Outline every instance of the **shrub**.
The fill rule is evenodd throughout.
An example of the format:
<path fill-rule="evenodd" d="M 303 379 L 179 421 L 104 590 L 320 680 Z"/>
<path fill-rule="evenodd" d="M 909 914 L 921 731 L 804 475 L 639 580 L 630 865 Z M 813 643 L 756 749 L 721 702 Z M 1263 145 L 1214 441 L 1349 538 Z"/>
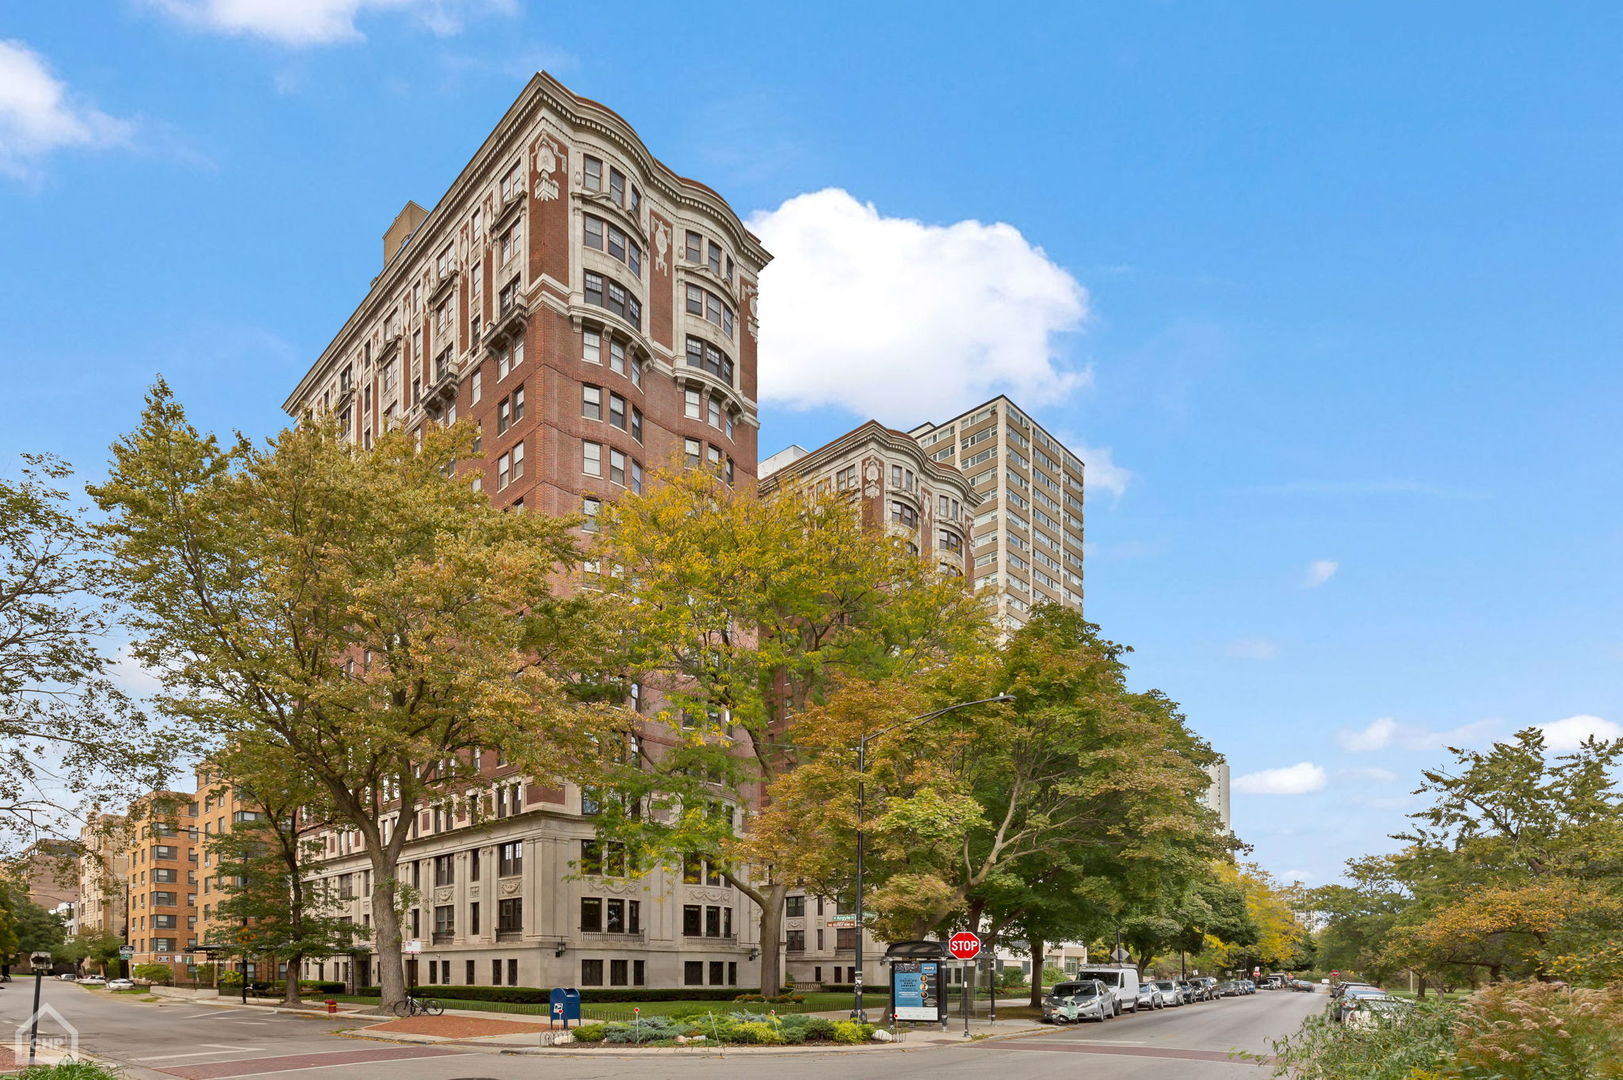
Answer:
<path fill-rule="evenodd" d="M 608 1032 L 608 1025 L 601 1023 L 592 1023 L 582 1025 L 573 1029 L 573 1038 L 578 1042 L 591 1044 L 600 1043 L 604 1041 Z"/>
<path fill-rule="evenodd" d="M 812 1016 L 803 1016 L 806 1038 L 811 1041 L 828 1041 L 834 1038 L 834 1021 L 824 1017 Z"/>
<path fill-rule="evenodd" d="M 861 1044 L 870 1040 L 875 1029 L 874 1025 L 847 1020 L 832 1022 L 832 1035 L 833 1041 L 843 1044 Z"/>
<path fill-rule="evenodd" d="M 766 997 L 758 993 L 747 993 L 738 995 L 732 999 L 736 1002 L 763 1002 L 768 1000 Z M 771 1000 L 779 1000 L 777 997 Z"/>
<path fill-rule="evenodd" d="M 686 1033 L 688 1025 L 679 1023 L 666 1016 L 654 1016 L 627 1022 L 606 1025 L 605 1042 L 619 1044 L 633 1043 L 638 1044 L 673 1040 L 677 1035 Z"/>
<path fill-rule="evenodd" d="M 552 988 L 513 986 L 437 986 L 422 988 L 424 993 L 445 1001 L 456 1000 L 490 1001 L 526 1004 L 548 1004 Z M 579 991 L 582 1003 L 664 1002 L 669 1001 L 715 1001 L 722 996 L 717 990 L 696 988 L 660 989 L 632 988 L 588 988 Z M 379 989 L 375 987 L 362 987 L 355 992 L 360 996 L 379 996 Z M 745 994 L 755 993 L 746 989 Z"/>
<path fill-rule="evenodd" d="M 748 1045 L 781 1045 L 784 1041 L 778 1031 L 769 1023 L 755 1021 L 738 1023 L 733 1026 L 728 1041 Z"/>
<path fill-rule="evenodd" d="M 759 995 L 750 996 L 749 1000 L 764 1001 L 778 1004 L 801 1003 L 805 1001 L 804 995 L 789 993 L 785 993 L 763 998 Z M 745 1000 L 741 998 L 735 1000 Z"/>
<path fill-rule="evenodd" d="M 70 1059 L 54 1065 L 37 1065 L 29 1067 L 13 1075 L 15 1080 L 119 1080 L 123 1075 L 122 1070 L 106 1067 L 96 1063 L 76 1061 Z"/>
<path fill-rule="evenodd" d="M 1289 1075 L 1296 1080 L 1413 1080 L 1418 1073 L 1438 1069 L 1452 1048 L 1451 1030 L 1456 1006 L 1442 1003 L 1427 1003 L 1419 1005 L 1402 1023 L 1384 1024 L 1368 1029 L 1330 1022 L 1326 1015 L 1310 1016 L 1296 1033 L 1275 1043 L 1276 1075 Z"/>
<path fill-rule="evenodd" d="M 1496 1080 L 1551 1080 L 1568 1077 L 1601 1080 L 1623 1079 L 1623 986 L 1605 990 L 1568 989 L 1548 983 L 1500 983 L 1477 992 L 1458 1010 L 1452 1033 L 1456 1045 L 1451 1063 L 1459 1075 L 1470 1078 L 1492 1077 Z"/>
<path fill-rule="evenodd" d="M 172 981 L 174 973 L 173 968 L 166 964 L 137 964 L 132 966 L 132 978 L 141 981 L 166 985 Z"/>

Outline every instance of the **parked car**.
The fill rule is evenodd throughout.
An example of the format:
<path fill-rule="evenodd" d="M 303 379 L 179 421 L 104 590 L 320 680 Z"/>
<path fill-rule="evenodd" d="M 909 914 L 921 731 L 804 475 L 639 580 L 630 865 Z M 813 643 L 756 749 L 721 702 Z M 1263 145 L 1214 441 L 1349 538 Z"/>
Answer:
<path fill-rule="evenodd" d="M 129 990 L 136 989 L 135 984 L 132 980 L 125 978 L 116 978 L 106 982 L 106 989 L 110 991 Z"/>
<path fill-rule="evenodd" d="M 1155 982 L 1145 982 L 1140 985 L 1137 1008 L 1144 1009 L 1163 1009 L 1166 1004 L 1164 995 Z"/>
<path fill-rule="evenodd" d="M 1095 979 L 1105 984 L 1112 992 L 1116 1013 L 1137 1011 L 1140 980 L 1137 968 L 1130 964 L 1117 965 L 1085 965 L 1076 970 L 1077 979 Z"/>
<path fill-rule="evenodd" d="M 1412 1002 L 1387 995 L 1355 995 L 1348 999 L 1342 1020 L 1348 1027 L 1365 1029 L 1407 1022 L 1415 1007 Z"/>
<path fill-rule="evenodd" d="M 104 986 L 107 981 L 102 975 L 92 974 L 83 977 L 78 980 L 80 985 L 99 986 Z"/>
<path fill-rule="evenodd" d="M 1219 980 L 1214 977 L 1207 976 L 1198 980 L 1204 985 L 1206 994 L 1208 1000 L 1217 1000 L 1222 996 L 1218 991 Z"/>
<path fill-rule="evenodd" d="M 1180 984 L 1185 988 L 1188 1002 L 1200 1002 L 1208 1000 L 1207 990 L 1203 980 L 1191 978 L 1180 980 Z"/>
<path fill-rule="evenodd" d="M 1370 986 L 1354 986 L 1346 989 L 1338 999 L 1330 1004 L 1331 1020 L 1338 1022 L 1343 1021 L 1349 1012 L 1353 1010 L 1358 1002 L 1365 999 L 1380 998 L 1390 998 L 1382 989 Z"/>
<path fill-rule="evenodd" d="M 1310 993 L 1315 992 L 1316 988 L 1314 984 L 1305 980 L 1297 979 L 1291 981 L 1289 988 L 1294 992 L 1305 992 Z"/>
<path fill-rule="evenodd" d="M 1102 1022 L 1117 1012 L 1113 992 L 1102 982 L 1096 979 L 1057 983 L 1043 1000 L 1043 1021 L 1056 1024 L 1076 1023 L 1086 1019 L 1094 1019 Z"/>
<path fill-rule="evenodd" d="M 1187 1003 L 1189 999 L 1185 988 L 1175 980 L 1158 980 L 1153 984 L 1161 993 L 1166 1006 L 1180 1006 Z"/>

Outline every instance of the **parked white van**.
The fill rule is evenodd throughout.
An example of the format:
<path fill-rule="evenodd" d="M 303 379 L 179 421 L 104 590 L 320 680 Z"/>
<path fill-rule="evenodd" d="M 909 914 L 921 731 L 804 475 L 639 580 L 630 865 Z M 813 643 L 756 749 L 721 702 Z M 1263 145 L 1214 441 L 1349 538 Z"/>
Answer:
<path fill-rule="evenodd" d="M 1110 988 L 1115 999 L 1117 1014 L 1137 1011 L 1140 985 L 1139 972 L 1135 966 L 1129 965 L 1087 965 L 1080 967 L 1074 977 L 1080 979 L 1097 979 Z"/>

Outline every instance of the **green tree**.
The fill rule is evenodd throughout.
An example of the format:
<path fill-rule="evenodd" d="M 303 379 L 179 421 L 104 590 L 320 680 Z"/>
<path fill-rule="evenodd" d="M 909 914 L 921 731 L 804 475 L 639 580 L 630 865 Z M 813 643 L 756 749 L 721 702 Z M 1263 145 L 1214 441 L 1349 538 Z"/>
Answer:
<path fill-rule="evenodd" d="M 789 489 L 768 500 L 701 470 L 660 474 L 643 494 L 627 496 L 605 513 L 602 586 L 616 603 L 625 631 L 623 667 L 645 692 L 647 705 L 672 731 L 657 753 L 646 747 L 611 779 L 618 796 L 605 804 L 599 831 L 631 844 L 642 866 L 688 854 L 708 858 L 759 910 L 762 950 L 759 986 L 768 993 L 780 986 L 783 902 L 796 877 L 780 871 L 781 860 L 804 839 L 777 828 L 777 822 L 736 808 L 738 794 L 757 793 L 797 767 L 802 755 L 801 719 L 844 683 L 863 681 L 881 687 L 895 700 L 909 699 L 908 685 L 958 652 L 979 647 L 989 631 L 985 611 L 959 579 L 942 576 L 897 540 L 864 528 L 848 502 L 836 495 Z"/>
<path fill-rule="evenodd" d="M 323 847 L 314 834 L 328 823 L 310 815 L 313 808 L 325 805 L 325 793 L 313 789 L 280 747 L 253 746 L 239 741 L 212 759 L 236 794 L 257 816 L 207 838 L 220 899 L 214 907 L 218 922 L 211 930 L 210 943 L 225 946 L 225 954 L 285 962 L 289 974 L 284 986 L 285 1003 L 292 1005 L 300 1001 L 299 973 L 304 960 L 349 952 L 356 946 L 363 932 L 347 917 L 335 914 L 339 906 L 335 886 L 316 872 Z"/>
<path fill-rule="evenodd" d="M 109 677 L 111 661 L 101 650 L 109 627 L 110 609 L 105 597 L 106 580 L 94 533 L 73 508 L 61 484 L 71 473 L 66 465 L 50 457 L 26 455 L 17 479 L 0 479 L 0 849 L 8 839 L 31 838 L 59 821 L 65 800 L 119 802 L 158 786 L 168 759 L 165 743 L 153 739 L 145 719 Z"/>
<path fill-rule="evenodd" d="M 536 513 L 500 511 L 455 472 L 473 443 L 469 427 L 384 433 L 370 451 L 351 445 L 332 425 L 306 422 L 259 447 L 239 438 L 228 445 L 196 431 L 162 383 L 150 394 L 138 428 L 115 444 L 108 481 L 90 490 L 108 516 L 106 535 L 136 637 L 135 654 L 166 681 L 162 707 L 216 748 L 241 739 L 276 751 L 322 799 L 335 827 L 357 832 L 372 868 L 372 914 L 385 1008 L 404 998 L 400 916 L 406 896 L 396 870 L 413 815 L 429 804 L 459 802 L 488 785 L 479 771 L 480 748 L 500 751 L 535 782 L 550 783 L 588 764 L 597 754 L 598 710 L 577 706 L 572 690 L 595 665 L 589 596 L 555 596 L 553 585 L 575 565 L 578 554 L 565 522 Z"/>
<path fill-rule="evenodd" d="M 90 967 L 105 975 L 111 964 L 119 958 L 119 950 L 123 940 L 116 935 L 96 932 L 91 933 L 81 932 L 68 938 L 52 952 L 54 959 L 73 964 L 77 968 Z"/>
<path fill-rule="evenodd" d="M 845 693 L 800 718 L 800 743 L 836 747 L 775 783 L 768 813 L 804 842 L 783 855 L 784 870 L 811 881 L 837 880 L 850 864 L 855 778 L 847 746 L 930 706 L 1012 693 L 1013 704 L 979 706 L 879 740 L 871 747 L 867 772 L 869 859 L 877 932 L 886 939 L 923 937 L 950 924 L 977 927 L 993 939 L 1018 933 L 1040 948 L 1042 941 L 1105 933 L 1123 913 L 1115 898 L 1131 884 L 1146 892 L 1158 881 L 1194 873 L 1226 849 L 1215 819 L 1198 799 L 1208 783 L 1201 767 L 1214 758 L 1165 695 L 1127 691 L 1122 647 L 1100 638 L 1097 628 L 1072 611 L 1046 604 L 1000 650 L 980 652 L 903 694 L 877 687 Z"/>
<path fill-rule="evenodd" d="M 1550 754 L 1541 730 L 1531 727 L 1485 751 L 1454 750 L 1454 768 L 1424 771 L 1420 791 L 1433 795 L 1433 805 L 1411 816 L 1415 827 L 1396 837 L 1407 845 L 1392 861 L 1392 873 L 1410 898 L 1388 935 L 1387 963 L 1445 978 L 1448 972 L 1479 971 L 1496 980 L 1504 976 L 1547 975 L 1555 960 L 1580 955 L 1615 943 L 1623 889 L 1623 794 L 1615 779 L 1623 754 L 1623 740 L 1587 742 L 1571 754 Z"/>
<path fill-rule="evenodd" d="M 54 952 L 66 939 L 66 931 L 60 918 L 31 900 L 25 887 L 21 883 L 0 881 L 0 958 L 20 956 L 26 961 L 26 954 L 37 951 Z"/>

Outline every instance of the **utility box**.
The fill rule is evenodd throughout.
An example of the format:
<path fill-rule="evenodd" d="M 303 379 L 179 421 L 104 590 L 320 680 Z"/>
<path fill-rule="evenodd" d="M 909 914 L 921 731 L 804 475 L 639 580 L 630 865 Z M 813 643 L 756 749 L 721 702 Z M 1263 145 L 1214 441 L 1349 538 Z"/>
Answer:
<path fill-rule="evenodd" d="M 566 1029 L 569 1027 L 569 1021 L 573 1020 L 578 1027 L 581 1019 L 579 990 L 574 988 L 553 988 L 550 992 L 549 1027 L 561 1022 Z"/>

